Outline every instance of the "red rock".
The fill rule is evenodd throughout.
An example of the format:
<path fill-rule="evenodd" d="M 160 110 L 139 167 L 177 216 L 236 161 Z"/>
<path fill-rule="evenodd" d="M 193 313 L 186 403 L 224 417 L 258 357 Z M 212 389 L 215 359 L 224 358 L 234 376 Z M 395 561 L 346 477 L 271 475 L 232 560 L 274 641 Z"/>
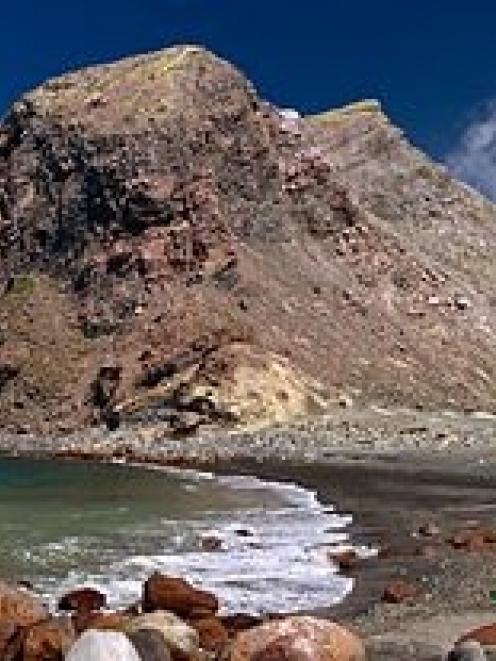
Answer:
<path fill-rule="evenodd" d="M 88 629 L 119 631 L 124 629 L 126 625 L 130 620 L 130 616 L 123 613 L 110 613 L 93 612 L 89 613 L 75 613 L 73 616 L 74 627 L 79 634 Z"/>
<path fill-rule="evenodd" d="M 328 555 L 330 560 L 338 566 L 340 573 L 347 574 L 353 573 L 357 570 L 360 563 L 360 559 L 354 550 L 350 550 Z"/>
<path fill-rule="evenodd" d="M 463 635 L 458 642 L 461 642 L 470 640 L 474 640 L 478 642 L 484 646 L 496 646 L 496 621 L 494 624 L 486 625 L 479 628 L 471 631 L 468 633 Z"/>
<path fill-rule="evenodd" d="M 221 550 L 223 545 L 222 539 L 219 538 L 212 535 L 213 536 L 205 536 L 200 538 L 199 543 L 201 550 L 210 552 L 214 551 Z"/>
<path fill-rule="evenodd" d="M 11 623 L 20 627 L 26 627 L 37 623 L 47 618 L 48 612 L 46 608 L 36 596 L 25 590 L 12 587 L 4 583 L 0 583 L 0 623 L 5 622 Z"/>
<path fill-rule="evenodd" d="M 63 596 L 60 600 L 58 606 L 59 610 L 66 611 L 73 611 L 81 613 L 88 613 L 93 611 L 97 611 L 106 606 L 106 596 L 94 588 L 82 588 L 73 591 Z"/>
<path fill-rule="evenodd" d="M 216 613 L 218 609 L 218 601 L 214 594 L 195 588 L 183 579 L 164 576 L 156 572 L 145 582 L 143 592 L 143 607 L 145 611 L 163 610 L 172 612 L 181 617 L 190 617 L 199 611 L 212 614 Z"/>
<path fill-rule="evenodd" d="M 343 627 L 331 622 L 311 617 L 292 617 L 267 623 L 240 634 L 233 643 L 230 656 L 230 661 L 362 661 L 366 658 L 363 643 L 353 634 Z"/>
<path fill-rule="evenodd" d="M 227 629 L 219 619 L 214 617 L 211 617 L 195 621 L 192 625 L 194 629 L 198 632 L 200 640 L 200 646 L 205 650 L 218 653 L 222 652 L 226 647 L 229 641 L 229 635 Z"/>
<path fill-rule="evenodd" d="M 383 594 L 382 600 L 388 603 L 396 604 L 411 600 L 418 596 L 418 591 L 417 587 L 403 580 L 396 580 L 387 585 Z"/>
<path fill-rule="evenodd" d="M 69 618 L 54 618 L 52 619 L 35 625 L 28 630 L 24 639 L 23 648 L 23 661 L 55 661 L 63 658 L 66 653 L 75 641 L 76 637 L 75 630 Z"/>
<path fill-rule="evenodd" d="M 385 545 L 378 549 L 377 558 L 382 560 L 391 558 L 394 554 L 393 551 L 390 546 Z"/>
<path fill-rule="evenodd" d="M 284 637 L 274 642 L 268 644 L 266 648 L 257 653 L 252 657 L 253 661 L 303 661 L 307 658 L 301 650 L 292 648 L 290 637 Z"/>
<path fill-rule="evenodd" d="M 456 534 L 448 540 L 453 548 L 459 550 L 472 551 L 476 552 L 485 550 L 486 546 L 486 540 L 483 532 L 477 529 L 472 530 L 466 530 Z"/>
<path fill-rule="evenodd" d="M 13 661 L 19 657 L 22 649 L 22 629 L 12 621 L 6 620 L 2 620 L 0 623 L 0 658 L 3 661 Z"/>

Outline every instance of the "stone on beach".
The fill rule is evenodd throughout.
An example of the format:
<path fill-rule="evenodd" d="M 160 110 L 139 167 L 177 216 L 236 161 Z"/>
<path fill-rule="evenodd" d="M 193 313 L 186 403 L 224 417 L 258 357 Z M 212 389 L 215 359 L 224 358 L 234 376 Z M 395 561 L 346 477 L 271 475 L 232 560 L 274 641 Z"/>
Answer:
<path fill-rule="evenodd" d="M 460 550 L 476 552 L 485 550 L 487 543 L 484 533 L 479 530 L 475 529 L 473 530 L 468 530 L 460 532 L 451 537 L 449 540 L 450 545 L 455 549 Z"/>
<path fill-rule="evenodd" d="M 123 613 L 115 612 L 92 612 L 88 613 L 77 613 L 73 615 L 73 622 L 77 632 L 80 633 L 88 629 L 93 629 L 103 631 L 123 631 L 128 623 L 131 616 Z"/>
<path fill-rule="evenodd" d="M 165 646 L 163 637 L 160 632 L 149 629 L 142 629 L 128 633 L 128 638 L 136 649 L 140 657 L 144 661 L 171 661 L 173 657 L 168 647 Z"/>
<path fill-rule="evenodd" d="M 66 661 L 142 661 L 136 649 L 124 634 L 117 632 L 86 631 L 71 648 L 66 656 Z"/>
<path fill-rule="evenodd" d="M 350 574 L 355 572 L 358 568 L 360 563 L 360 559 L 355 550 L 351 550 L 344 551 L 337 553 L 333 553 L 329 554 L 329 559 L 337 565 L 340 573 L 345 574 Z"/>
<path fill-rule="evenodd" d="M 0 582 L 0 622 L 11 622 L 17 626 L 24 627 L 35 624 L 47 618 L 48 614 L 48 610 L 36 596 L 28 591 Z"/>
<path fill-rule="evenodd" d="M 200 643 L 197 631 L 188 625 L 172 613 L 157 611 L 136 617 L 130 621 L 125 630 L 129 634 L 139 631 L 148 630 L 157 632 L 162 636 L 163 644 L 174 654 L 178 654 L 182 657 L 190 658 L 197 655 Z"/>
<path fill-rule="evenodd" d="M 311 617 L 301 617 L 297 616 L 267 623 L 238 635 L 232 647 L 230 661 L 260 661 L 264 659 L 278 661 L 365 661 L 365 649 L 359 638 L 343 627 L 331 622 Z"/>
<path fill-rule="evenodd" d="M 181 617 L 193 617 L 200 613 L 205 615 L 217 613 L 219 607 L 217 598 L 211 593 L 195 588 L 183 579 L 170 577 L 155 573 L 145 582 L 143 592 L 143 609 L 148 612 L 159 610 L 169 611 Z"/>
<path fill-rule="evenodd" d="M 395 580 L 388 584 L 385 589 L 383 595 L 382 600 L 387 603 L 396 604 L 411 600 L 418 596 L 418 590 L 416 586 L 403 580 Z"/>
<path fill-rule="evenodd" d="M 227 630 L 223 623 L 218 619 L 213 617 L 198 620 L 193 623 L 193 626 L 199 635 L 200 643 L 201 648 L 208 651 L 220 653 L 227 645 L 229 640 L 229 635 Z"/>
<path fill-rule="evenodd" d="M 39 598 L 26 589 L 12 586 L 0 581 L 0 660 L 5 661 L 17 660 L 22 648 L 23 634 L 24 630 L 46 620 L 49 616 L 48 611 Z"/>
<path fill-rule="evenodd" d="M 66 617 L 58 617 L 35 625 L 28 630 L 25 636 L 23 646 L 23 661 L 40 661 L 61 659 L 66 652 L 71 648 L 76 638 L 75 630 L 70 620 Z"/>
<path fill-rule="evenodd" d="M 66 611 L 75 611 L 81 613 L 86 613 L 99 610 L 106 606 L 106 596 L 96 589 L 90 588 L 81 588 L 72 591 L 61 598 L 58 605 L 59 610 Z"/>

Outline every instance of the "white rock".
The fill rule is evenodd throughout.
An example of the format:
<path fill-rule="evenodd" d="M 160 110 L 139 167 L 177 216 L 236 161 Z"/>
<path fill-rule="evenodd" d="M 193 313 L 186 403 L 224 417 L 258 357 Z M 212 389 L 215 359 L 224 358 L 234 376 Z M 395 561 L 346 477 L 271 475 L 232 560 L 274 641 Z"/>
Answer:
<path fill-rule="evenodd" d="M 126 628 L 127 633 L 143 630 L 150 630 L 159 632 L 162 636 L 164 643 L 172 652 L 181 654 L 180 656 L 188 658 L 195 658 L 198 653 L 200 643 L 198 632 L 173 614 L 165 611 L 157 611 L 152 613 L 146 614 L 133 618 Z"/>
<path fill-rule="evenodd" d="M 140 658 L 135 648 L 123 633 L 112 632 L 87 631 L 79 638 L 66 655 L 66 661 L 140 661 Z"/>

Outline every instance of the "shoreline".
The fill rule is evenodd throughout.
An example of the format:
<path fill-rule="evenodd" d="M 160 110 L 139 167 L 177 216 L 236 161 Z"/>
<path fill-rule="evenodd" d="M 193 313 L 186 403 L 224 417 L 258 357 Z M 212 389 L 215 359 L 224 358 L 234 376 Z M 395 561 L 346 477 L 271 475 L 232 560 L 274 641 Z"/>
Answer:
<path fill-rule="evenodd" d="M 284 430 L 278 430 L 273 444 L 274 431 L 241 435 L 250 442 L 243 446 L 240 437 L 213 435 L 206 438 L 156 443 L 152 453 L 132 453 L 134 430 L 119 433 L 118 442 L 109 433 L 99 437 L 95 453 L 95 433 L 90 444 L 77 447 L 73 439 L 45 440 L 41 443 L 28 443 L 27 438 L 0 440 L 0 455 L 5 456 L 98 461 L 189 468 L 230 475 L 245 474 L 280 482 L 288 481 L 316 492 L 321 503 L 334 505 L 337 513 L 353 513 L 353 522 L 347 530 L 353 545 L 369 544 L 380 549 L 379 557 L 360 561 L 352 573 L 355 583 L 352 593 L 338 606 L 308 612 L 338 621 L 356 630 L 362 637 L 383 636 L 412 640 L 428 637 L 445 646 L 476 625 L 496 621 L 496 612 L 489 593 L 496 588 L 496 551 L 488 548 L 475 553 L 455 550 L 448 543 L 449 537 L 463 529 L 484 526 L 496 529 L 496 449 L 490 448 L 496 425 L 494 420 L 461 416 L 460 435 L 466 434 L 467 427 L 482 429 L 480 437 L 476 435 L 469 445 L 452 441 L 448 452 L 442 447 L 427 451 L 417 439 L 398 448 L 397 438 L 388 444 L 386 436 L 380 438 L 380 449 L 351 441 L 347 447 L 327 429 L 315 432 L 315 420 L 308 431 L 288 431 L 287 453 L 280 453 Z M 385 584 L 400 579 L 418 587 L 418 596 L 413 600 L 393 605 L 382 602 Z M 423 538 L 417 531 L 426 524 L 439 528 L 439 535 Z M 420 624 L 440 619 L 440 623 L 426 633 Z M 310 448 L 305 442 L 310 434 L 318 439 Z M 439 435 L 439 429 L 434 425 L 430 435 Z M 452 435 L 453 417 L 448 417 Z M 421 435 L 427 438 L 424 425 Z"/>

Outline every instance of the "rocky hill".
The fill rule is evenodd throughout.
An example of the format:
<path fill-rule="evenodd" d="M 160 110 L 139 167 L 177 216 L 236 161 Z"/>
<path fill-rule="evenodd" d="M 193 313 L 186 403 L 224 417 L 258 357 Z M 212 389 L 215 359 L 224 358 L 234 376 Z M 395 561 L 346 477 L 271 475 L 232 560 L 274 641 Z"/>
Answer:
<path fill-rule="evenodd" d="M 496 410 L 496 208 L 413 148 L 373 101 L 303 119 L 265 103 L 239 71 L 205 50 L 187 45 L 52 79 L 16 102 L 0 126 L 0 426 L 13 431 L 60 432 L 95 424 L 158 423 L 173 433 L 189 433 L 200 426 L 249 427 L 316 413 L 343 404 Z"/>

